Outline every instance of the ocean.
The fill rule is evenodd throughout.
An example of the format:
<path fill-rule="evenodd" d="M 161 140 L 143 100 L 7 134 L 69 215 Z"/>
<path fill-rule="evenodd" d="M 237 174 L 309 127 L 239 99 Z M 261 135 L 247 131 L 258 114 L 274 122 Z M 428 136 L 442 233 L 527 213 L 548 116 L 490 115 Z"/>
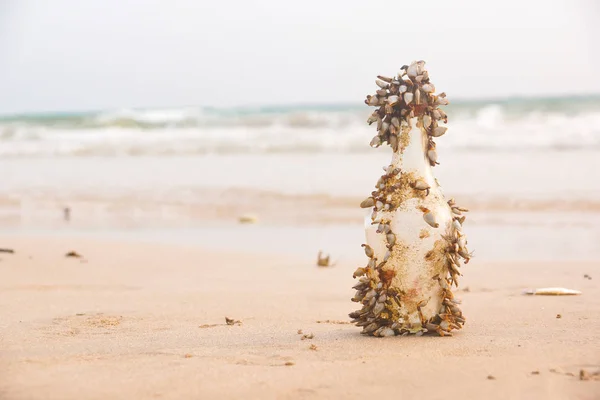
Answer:
<path fill-rule="evenodd" d="M 360 247 L 362 215 L 357 203 L 369 194 L 391 157 L 390 147 L 372 148 L 368 144 L 376 129 L 365 122 L 372 109 L 363 105 L 286 106 L 224 109 L 192 107 L 0 116 L 0 231 L 17 234 L 34 232 L 99 234 L 110 232 L 135 238 L 186 241 L 218 248 L 237 234 L 252 249 L 270 246 L 275 241 L 284 252 L 305 253 L 316 247 L 327 247 L 329 235 L 348 235 L 350 253 Z M 448 197 L 455 197 L 459 204 L 473 209 L 465 227 L 480 233 L 469 237 L 484 258 L 530 259 L 598 259 L 600 251 L 595 244 L 600 242 L 600 96 L 580 97 L 455 101 L 445 108 L 449 118 L 447 134 L 437 140 L 440 164 L 433 170 Z M 259 225 L 241 228 L 236 219 L 247 212 L 259 216 Z M 70 208 L 70 221 L 63 220 L 65 207 Z M 292 245 L 280 239 L 296 235 Z"/>
<path fill-rule="evenodd" d="M 221 109 L 202 107 L 189 107 L 157 109 L 131 109 L 74 113 L 30 114 L 0 117 L 0 154 L 1 158 L 39 156 L 63 157 L 68 156 L 140 156 L 144 155 L 161 156 L 221 154 L 311 153 L 368 153 L 372 151 L 364 142 L 375 133 L 365 122 L 370 112 L 369 107 L 362 105 L 292 106 Z M 600 96 L 529 99 L 509 99 L 453 102 L 444 109 L 450 117 L 451 134 L 444 138 L 444 146 L 449 151 L 482 151 L 489 152 L 512 151 L 556 151 L 594 149 L 600 148 Z"/>

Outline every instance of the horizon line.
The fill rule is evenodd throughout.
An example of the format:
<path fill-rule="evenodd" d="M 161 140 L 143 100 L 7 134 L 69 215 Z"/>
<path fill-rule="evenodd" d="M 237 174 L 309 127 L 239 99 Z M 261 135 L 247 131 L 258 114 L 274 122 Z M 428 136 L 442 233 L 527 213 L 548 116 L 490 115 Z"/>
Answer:
<path fill-rule="evenodd" d="M 213 110 L 237 110 L 299 108 L 325 107 L 346 108 L 360 108 L 365 106 L 362 101 L 358 103 L 352 102 L 339 102 L 311 103 L 305 102 L 270 104 L 251 104 L 232 106 L 228 107 L 196 104 L 192 105 L 152 106 L 117 106 L 108 108 L 104 108 L 80 110 L 57 110 L 35 111 L 13 112 L 5 113 L 0 111 L 0 119 L 10 119 L 22 117 L 41 117 L 54 115 L 55 116 L 79 116 L 89 114 L 96 114 L 104 112 L 112 112 L 120 110 L 167 110 L 174 109 L 193 108 Z M 519 95 L 502 96 L 480 97 L 467 97 L 451 99 L 450 104 L 486 103 L 503 102 L 519 100 L 529 101 L 544 100 L 565 100 L 570 99 L 575 100 L 600 98 L 600 93 L 580 94 L 557 94 L 544 96 L 536 95 L 531 96 Z"/>

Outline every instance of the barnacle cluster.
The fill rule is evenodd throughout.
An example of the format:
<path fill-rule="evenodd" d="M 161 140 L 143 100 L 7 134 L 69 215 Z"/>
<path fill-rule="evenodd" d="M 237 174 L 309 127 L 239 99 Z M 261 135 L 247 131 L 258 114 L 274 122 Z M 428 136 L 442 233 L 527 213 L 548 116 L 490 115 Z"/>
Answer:
<path fill-rule="evenodd" d="M 357 291 L 352 299 L 363 307 L 349 314 L 353 323 L 363 328 L 362 333 L 381 337 L 412 333 L 420 335 L 427 332 L 434 332 L 442 336 L 451 335 L 451 331 L 462 327 L 465 319 L 451 290 L 452 285 L 458 287 L 458 278 L 461 274 L 461 259 L 466 265 L 472 256 L 467 247 L 467 241 L 462 229 L 467 209 L 457 206 L 453 199 L 446 201 L 438 183 L 430 169 L 439 163 L 434 139 L 446 134 L 448 117 L 439 107 L 448 104 L 445 93 L 435 94 L 435 87 L 430 80 L 424 61 L 417 61 L 403 67 L 396 77 L 377 76 L 377 93 L 367 96 L 365 104 L 377 107 L 367 121 L 370 125 L 376 123 L 378 133 L 369 143 L 374 148 L 386 143 L 393 149 L 392 163 L 384 169 L 385 173 L 379 178 L 371 195 L 360 204 L 361 208 L 372 209 L 369 223 L 376 229 L 363 245 L 368 261 L 367 266 L 356 269 L 353 276 L 359 281 L 353 288 Z M 406 154 L 411 146 L 411 155 Z"/>

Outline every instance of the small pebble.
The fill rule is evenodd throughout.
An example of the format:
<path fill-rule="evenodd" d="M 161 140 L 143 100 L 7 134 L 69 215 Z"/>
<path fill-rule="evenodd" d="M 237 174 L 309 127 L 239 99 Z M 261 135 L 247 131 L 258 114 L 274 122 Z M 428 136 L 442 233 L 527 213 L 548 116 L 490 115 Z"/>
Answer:
<path fill-rule="evenodd" d="M 297 332 L 297 334 L 303 334 L 302 328 L 301 330 L 300 328 Z"/>
<path fill-rule="evenodd" d="M 311 344 L 309 347 L 310 350 L 312 350 L 316 351 L 318 348 L 315 344 Z"/>
<path fill-rule="evenodd" d="M 301 339 L 302 340 L 309 339 L 313 339 L 314 337 L 315 336 L 311 333 L 309 334 L 304 334 Z"/>
<path fill-rule="evenodd" d="M 295 363 L 290 361 L 287 362 L 283 365 L 287 366 L 291 366 L 295 365 Z"/>
<path fill-rule="evenodd" d="M 561 314 L 557 314 L 556 317 L 558 319 L 562 318 L 562 315 Z"/>
<path fill-rule="evenodd" d="M 534 375 L 539 375 L 540 373 L 540 371 L 532 371 L 531 374 Z"/>
<path fill-rule="evenodd" d="M 494 380 L 497 378 L 493 377 L 495 376 L 489 375 L 487 377 L 488 380 Z"/>

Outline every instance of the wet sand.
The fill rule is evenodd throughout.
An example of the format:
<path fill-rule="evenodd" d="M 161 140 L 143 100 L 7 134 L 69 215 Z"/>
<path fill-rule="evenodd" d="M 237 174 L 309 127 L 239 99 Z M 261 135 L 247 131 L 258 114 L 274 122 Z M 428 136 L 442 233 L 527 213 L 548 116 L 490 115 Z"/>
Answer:
<path fill-rule="evenodd" d="M 399 337 L 379 339 L 360 336 L 358 328 L 348 324 L 347 314 L 357 308 L 351 301 L 352 271 L 366 260 L 354 255 L 329 268 L 319 268 L 311 258 L 231 251 L 204 250 L 201 243 L 182 245 L 61 236 L 1 235 L 0 247 L 15 248 L 16 254 L 0 253 L 0 399 L 111 399 L 254 398 L 261 399 L 414 397 L 424 399 L 471 398 L 484 399 L 600 399 L 600 381 L 579 379 L 580 369 L 592 373 L 600 367 L 598 336 L 600 325 L 600 262 L 504 262 L 473 259 L 465 268 L 459 296 L 468 323 L 453 337 Z M 524 288 L 562 286 L 583 291 L 582 296 L 522 296 Z M 83 255 L 84 259 L 63 257 L 71 249 Z M 240 320 L 241 324 L 227 325 L 224 317 Z M 302 340 L 303 334 L 313 334 L 314 338 Z"/>

